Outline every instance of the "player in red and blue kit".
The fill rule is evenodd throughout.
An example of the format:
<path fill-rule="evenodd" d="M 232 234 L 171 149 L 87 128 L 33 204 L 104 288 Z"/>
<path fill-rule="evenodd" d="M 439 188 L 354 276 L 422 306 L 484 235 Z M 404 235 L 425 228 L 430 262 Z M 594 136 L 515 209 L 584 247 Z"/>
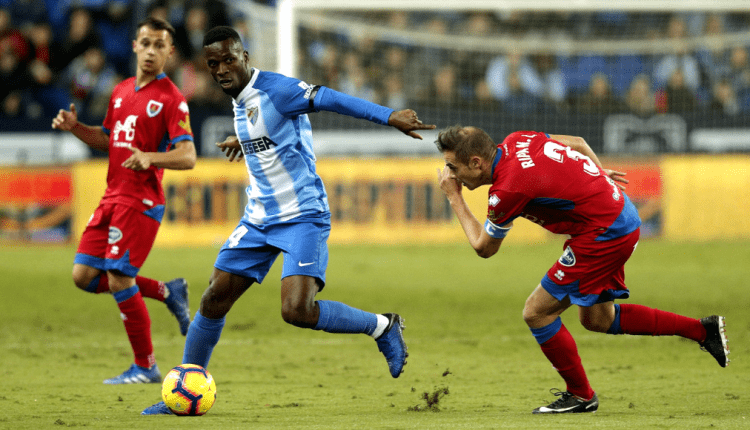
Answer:
<path fill-rule="evenodd" d="M 95 293 L 111 292 L 117 302 L 135 357 L 135 363 L 120 376 L 105 380 L 104 384 L 161 383 L 161 376 L 154 358 L 149 315 L 142 297 L 163 301 L 178 320 L 182 334 L 186 334 L 190 322 L 186 280 L 179 278 L 166 283 L 139 276 L 138 272 L 151 250 L 164 213 L 165 203 L 162 181 L 164 169 L 192 169 L 197 161 L 186 100 L 163 72 L 165 64 L 174 51 L 174 28 L 162 20 L 149 18 L 139 23 L 133 49 L 137 57 L 137 74 L 114 87 L 103 126 L 89 126 L 78 122 L 75 106 L 71 104 L 70 111 L 62 110 L 53 121 L 52 128 L 69 131 L 91 147 L 109 153 L 109 163 L 106 191 L 82 235 L 74 262 L 73 279 L 76 286 L 85 291 Z"/>
<path fill-rule="evenodd" d="M 611 334 L 652 335 L 677 335 L 696 341 L 724 367 L 729 363 L 723 316 L 714 315 L 699 320 L 635 304 L 615 304 L 613 300 L 629 298 L 629 292 L 624 281 L 624 266 L 638 243 L 640 220 L 637 210 L 624 192 L 624 173 L 605 169 L 583 138 L 524 131 L 512 133 L 498 146 L 481 128 L 453 126 L 441 131 L 435 143 L 445 158 L 445 169 L 438 172 L 440 186 L 451 204 L 471 245 L 481 257 L 488 258 L 497 252 L 517 217 L 523 217 L 554 233 L 569 235 L 562 256 L 549 270 L 526 301 L 523 316 L 545 355 L 568 385 L 566 391 L 554 393 L 561 398 L 549 405 L 534 409 L 533 414 L 595 412 L 599 403 L 584 371 L 574 340 L 560 319 L 560 315 L 573 304 L 579 306 L 579 319 L 587 330 Z M 482 185 L 489 185 L 488 212 L 484 227 L 471 213 L 462 195 L 462 188 L 475 189 Z"/>

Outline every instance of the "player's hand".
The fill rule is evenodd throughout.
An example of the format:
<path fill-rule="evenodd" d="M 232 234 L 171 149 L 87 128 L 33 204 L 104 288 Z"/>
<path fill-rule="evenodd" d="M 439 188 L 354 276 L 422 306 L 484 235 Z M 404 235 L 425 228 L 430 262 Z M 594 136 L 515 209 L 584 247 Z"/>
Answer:
<path fill-rule="evenodd" d="M 128 149 L 130 149 L 133 154 L 126 160 L 122 163 L 122 167 L 137 171 L 146 170 L 151 166 L 151 160 L 149 154 L 144 152 L 133 146 L 129 146 Z"/>
<path fill-rule="evenodd" d="M 625 173 L 612 170 L 608 169 L 603 169 L 604 172 L 614 181 L 616 186 L 621 190 L 625 190 L 625 186 L 622 184 L 627 184 L 630 182 L 623 177 L 627 174 Z"/>
<path fill-rule="evenodd" d="M 216 143 L 216 145 L 227 157 L 229 162 L 236 161 L 241 161 L 244 156 L 241 146 L 237 137 L 235 136 L 230 136 L 225 139 L 225 141 Z"/>
<path fill-rule="evenodd" d="M 439 169 L 437 169 L 438 178 L 438 182 L 441 189 L 448 198 L 454 195 L 461 196 L 463 184 L 457 179 L 452 176 L 451 172 L 449 167 L 445 166 L 442 171 Z"/>
<path fill-rule="evenodd" d="M 52 128 L 61 130 L 68 131 L 72 130 L 78 123 L 77 116 L 77 112 L 74 104 L 72 102 L 70 105 L 70 111 L 65 111 L 64 109 L 60 109 L 57 116 L 53 119 L 52 124 Z"/>
<path fill-rule="evenodd" d="M 425 125 L 419 120 L 415 111 L 410 109 L 407 109 L 399 111 L 394 111 L 390 116 L 387 124 L 398 129 L 402 132 L 414 138 L 422 140 L 422 136 L 415 132 L 415 130 L 431 130 L 437 127 L 434 125 Z"/>

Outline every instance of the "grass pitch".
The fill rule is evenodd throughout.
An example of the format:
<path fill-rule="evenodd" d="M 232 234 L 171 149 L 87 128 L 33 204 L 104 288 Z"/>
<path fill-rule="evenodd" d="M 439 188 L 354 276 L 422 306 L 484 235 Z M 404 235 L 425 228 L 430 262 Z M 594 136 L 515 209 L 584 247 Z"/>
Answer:
<path fill-rule="evenodd" d="M 598 413 L 572 416 L 532 416 L 531 409 L 554 400 L 547 390 L 565 385 L 546 360 L 520 317 L 524 300 L 562 250 L 556 245 L 507 247 L 489 261 L 476 257 L 467 245 L 419 247 L 332 246 L 327 287 L 318 298 L 336 300 L 373 312 L 399 312 L 405 319 L 410 356 L 404 374 L 393 380 L 373 340 L 363 335 L 336 335 L 294 328 L 280 319 L 279 263 L 262 285 L 255 285 L 234 305 L 209 367 L 217 382 L 217 403 L 205 417 L 140 417 L 140 411 L 160 399 L 160 385 L 104 386 L 101 380 L 117 375 L 131 365 L 132 357 L 114 300 L 108 295 L 91 295 L 75 289 L 70 277 L 74 248 L 3 245 L 0 251 L 0 348 L 3 389 L 0 393 L 0 428 L 23 429 L 82 427 L 101 429 L 256 429 L 346 429 L 623 428 L 750 428 L 746 388 L 750 373 L 748 355 L 750 248 L 747 243 L 672 244 L 660 241 L 642 241 L 626 269 L 632 302 L 696 317 L 717 313 L 727 317 L 732 363 L 723 370 L 693 342 L 671 337 L 612 336 L 587 332 L 579 326 L 574 308 L 562 317 L 576 339 L 587 372 L 601 403 Z M 217 249 L 155 249 L 141 274 L 165 280 L 180 276 L 188 278 L 193 314 L 206 285 Z M 163 375 L 180 362 L 184 340 L 164 304 L 148 300 L 156 355 Z"/>

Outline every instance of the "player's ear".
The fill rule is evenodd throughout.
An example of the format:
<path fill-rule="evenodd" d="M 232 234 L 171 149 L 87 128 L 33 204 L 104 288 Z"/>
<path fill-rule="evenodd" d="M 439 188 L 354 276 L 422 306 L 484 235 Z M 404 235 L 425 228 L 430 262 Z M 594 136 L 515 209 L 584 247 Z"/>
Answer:
<path fill-rule="evenodd" d="M 132 43 L 132 49 L 134 53 L 136 52 L 137 40 L 133 40 Z"/>

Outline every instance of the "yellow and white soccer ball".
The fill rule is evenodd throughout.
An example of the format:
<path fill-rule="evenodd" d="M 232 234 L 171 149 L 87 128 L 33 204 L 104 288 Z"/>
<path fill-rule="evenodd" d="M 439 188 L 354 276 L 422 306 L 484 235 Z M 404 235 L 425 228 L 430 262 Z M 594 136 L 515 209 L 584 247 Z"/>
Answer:
<path fill-rule="evenodd" d="M 210 373 L 201 366 L 193 364 L 183 364 L 173 368 L 167 373 L 162 386 L 162 398 L 168 408 L 178 415 L 203 415 L 213 406 L 216 396 L 216 384 Z"/>

